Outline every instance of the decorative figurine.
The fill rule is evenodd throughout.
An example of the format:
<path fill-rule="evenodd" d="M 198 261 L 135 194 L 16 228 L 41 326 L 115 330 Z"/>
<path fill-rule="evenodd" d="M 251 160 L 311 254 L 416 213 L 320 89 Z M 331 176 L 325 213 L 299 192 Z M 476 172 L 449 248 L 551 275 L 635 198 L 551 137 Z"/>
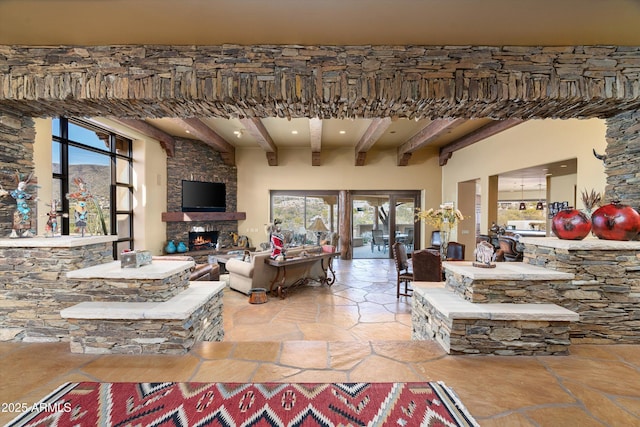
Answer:
<path fill-rule="evenodd" d="M 16 202 L 16 209 L 13 218 L 12 231 L 9 237 L 11 238 L 26 237 L 33 237 L 31 218 L 31 209 L 28 204 L 27 201 L 32 199 L 32 195 L 26 192 L 27 186 L 33 177 L 33 173 L 30 173 L 26 179 L 21 179 L 19 172 L 16 172 L 16 189 L 9 192 L 0 186 L 0 196 L 10 195 Z"/>
<path fill-rule="evenodd" d="M 476 260 L 471 264 L 476 267 L 487 268 L 495 268 L 496 264 L 493 262 L 494 256 L 494 249 L 495 249 L 491 243 L 484 241 L 480 241 L 477 245 L 475 252 L 475 256 Z"/>
<path fill-rule="evenodd" d="M 268 225 L 266 228 L 268 234 L 272 252 L 270 256 L 272 259 L 276 259 L 281 260 L 285 258 L 284 237 L 280 230 L 279 224 L 282 222 L 278 219 L 275 219 L 273 223 Z"/>
<path fill-rule="evenodd" d="M 58 231 L 58 222 L 57 218 L 62 215 L 57 212 L 57 209 L 59 202 L 58 200 L 52 200 L 50 205 L 50 210 L 46 214 L 48 218 L 45 229 L 47 233 L 51 232 L 51 237 L 55 237 L 55 236 Z"/>
<path fill-rule="evenodd" d="M 102 212 L 95 198 L 82 178 L 76 177 L 72 180 L 78 188 L 76 192 L 67 194 L 67 199 L 76 201 L 74 212 L 75 224 L 82 237 L 84 237 L 87 225 L 88 209 L 87 203 L 92 201 L 97 211 L 101 224 L 103 232 L 106 236 L 107 233 L 106 226 Z"/>

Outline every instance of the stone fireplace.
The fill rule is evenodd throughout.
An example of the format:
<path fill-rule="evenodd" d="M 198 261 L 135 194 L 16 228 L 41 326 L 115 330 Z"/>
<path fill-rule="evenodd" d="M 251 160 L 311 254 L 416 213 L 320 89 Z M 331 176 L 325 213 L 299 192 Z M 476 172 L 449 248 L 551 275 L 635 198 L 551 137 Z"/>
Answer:
<path fill-rule="evenodd" d="M 217 241 L 218 241 L 218 231 L 190 231 L 188 234 L 188 247 L 189 251 L 193 251 L 206 250 L 214 249 Z"/>
<path fill-rule="evenodd" d="M 167 212 L 181 212 L 181 184 L 183 179 L 207 182 L 224 182 L 226 187 L 226 212 L 231 213 L 237 211 L 237 171 L 235 166 L 226 165 L 218 152 L 211 147 L 199 141 L 178 139 L 175 148 L 175 155 L 167 158 Z M 187 244 L 190 252 L 194 252 L 204 249 L 213 250 L 218 240 L 223 248 L 232 245 L 232 233 L 238 233 L 238 220 L 228 219 L 213 220 L 202 219 L 202 215 L 198 217 L 192 216 L 189 221 L 173 221 L 167 222 L 166 231 L 166 239 Z M 217 233 L 213 236 L 201 235 L 202 240 L 211 241 L 211 245 L 205 243 L 203 247 L 194 240 L 199 235 L 191 236 L 195 229 L 210 233 Z M 193 162 L 193 159 L 202 159 L 203 161 Z M 190 257 L 195 255 L 189 252 Z"/>

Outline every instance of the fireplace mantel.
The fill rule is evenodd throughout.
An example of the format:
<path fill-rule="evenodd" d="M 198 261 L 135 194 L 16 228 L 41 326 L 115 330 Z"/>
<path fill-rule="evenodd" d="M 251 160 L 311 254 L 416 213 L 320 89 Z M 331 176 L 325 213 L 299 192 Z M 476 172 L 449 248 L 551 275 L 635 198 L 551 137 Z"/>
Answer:
<path fill-rule="evenodd" d="M 162 222 L 181 222 L 204 221 L 221 221 L 242 220 L 246 219 L 246 212 L 162 212 Z"/>

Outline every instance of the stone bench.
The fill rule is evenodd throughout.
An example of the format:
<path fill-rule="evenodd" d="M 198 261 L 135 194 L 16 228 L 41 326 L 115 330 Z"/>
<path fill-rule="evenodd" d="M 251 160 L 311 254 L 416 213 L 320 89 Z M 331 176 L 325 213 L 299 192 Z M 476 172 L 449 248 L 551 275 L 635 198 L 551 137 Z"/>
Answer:
<path fill-rule="evenodd" d="M 224 335 L 222 319 L 222 299 L 225 282 L 216 282 L 199 281 L 188 283 L 190 287 L 164 302 L 131 302 L 95 301 L 83 302 L 63 310 L 59 314 L 70 323 L 70 342 L 71 352 L 100 354 L 106 353 L 155 354 L 185 354 L 197 341 L 222 341 Z"/>
<path fill-rule="evenodd" d="M 434 339 L 450 354 L 538 355 L 567 355 L 570 344 L 569 333 L 569 323 L 579 321 L 579 314 L 554 304 L 504 303 L 473 303 L 446 289 L 441 284 L 424 287 L 418 282 L 414 288 L 412 304 L 412 340 L 429 340 Z"/>

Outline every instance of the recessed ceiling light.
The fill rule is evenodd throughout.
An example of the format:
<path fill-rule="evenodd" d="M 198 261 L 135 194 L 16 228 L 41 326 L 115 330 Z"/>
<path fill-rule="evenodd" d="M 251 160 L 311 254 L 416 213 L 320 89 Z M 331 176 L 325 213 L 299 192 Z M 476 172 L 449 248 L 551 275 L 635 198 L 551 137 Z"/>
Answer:
<path fill-rule="evenodd" d="M 346 131 L 345 130 L 341 130 L 340 129 L 339 134 L 346 134 Z"/>
<path fill-rule="evenodd" d="M 298 134 L 298 131 L 297 130 L 293 130 L 292 129 L 291 134 L 296 135 Z"/>
<path fill-rule="evenodd" d="M 185 130 L 186 133 L 189 134 L 190 134 L 190 131 L 189 130 Z"/>

